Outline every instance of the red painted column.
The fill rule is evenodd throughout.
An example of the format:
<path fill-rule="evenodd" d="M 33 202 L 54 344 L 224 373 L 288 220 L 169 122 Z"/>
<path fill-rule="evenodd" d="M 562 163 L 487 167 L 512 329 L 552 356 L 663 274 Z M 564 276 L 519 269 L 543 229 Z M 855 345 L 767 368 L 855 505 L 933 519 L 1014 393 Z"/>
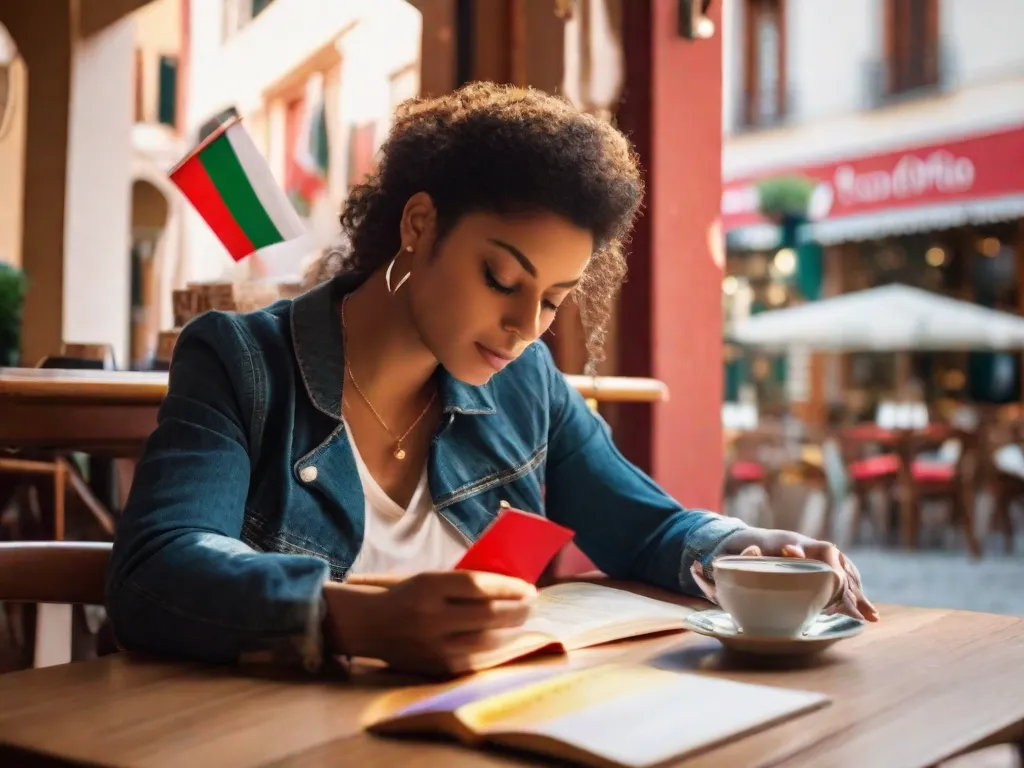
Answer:
<path fill-rule="evenodd" d="M 721 417 L 722 362 L 721 269 L 712 256 L 709 236 L 719 215 L 721 194 L 722 88 L 721 2 L 712 2 L 711 14 L 717 29 L 712 39 L 693 41 L 677 35 L 677 0 L 628 0 L 622 3 L 626 82 L 618 123 L 635 142 L 647 175 L 646 206 L 629 253 L 629 279 L 623 290 L 619 334 L 619 374 L 653 376 L 667 383 L 671 401 L 651 407 L 631 406 L 616 418 L 616 438 L 624 453 L 687 507 L 720 508 L 723 464 Z"/>

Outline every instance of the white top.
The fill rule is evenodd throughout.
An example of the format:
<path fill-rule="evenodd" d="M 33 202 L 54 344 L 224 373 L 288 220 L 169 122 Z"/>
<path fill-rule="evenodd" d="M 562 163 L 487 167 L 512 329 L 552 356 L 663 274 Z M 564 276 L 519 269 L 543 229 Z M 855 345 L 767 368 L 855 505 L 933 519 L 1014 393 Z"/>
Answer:
<path fill-rule="evenodd" d="M 369 472 L 349 431 L 350 442 L 364 493 L 365 503 L 365 525 L 362 546 L 348 574 L 384 574 L 411 575 L 427 571 L 450 570 L 468 549 L 468 541 L 434 508 L 428 485 L 427 468 L 424 464 L 419 481 L 407 508 L 403 509 L 386 494 Z"/>

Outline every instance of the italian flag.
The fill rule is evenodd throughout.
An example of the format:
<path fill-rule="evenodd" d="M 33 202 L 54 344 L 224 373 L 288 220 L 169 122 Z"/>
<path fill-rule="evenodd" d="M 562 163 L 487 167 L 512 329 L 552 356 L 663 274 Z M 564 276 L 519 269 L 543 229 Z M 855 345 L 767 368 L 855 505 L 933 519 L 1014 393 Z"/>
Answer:
<path fill-rule="evenodd" d="M 239 119 L 235 118 L 220 127 L 170 171 L 170 178 L 206 222 L 236 262 L 263 248 L 303 237 L 309 233 Z"/>

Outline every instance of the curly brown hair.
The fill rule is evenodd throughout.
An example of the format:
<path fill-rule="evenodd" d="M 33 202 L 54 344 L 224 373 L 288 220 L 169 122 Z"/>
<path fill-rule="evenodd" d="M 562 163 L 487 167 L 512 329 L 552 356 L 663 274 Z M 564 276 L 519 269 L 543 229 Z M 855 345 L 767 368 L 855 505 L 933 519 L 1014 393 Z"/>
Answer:
<path fill-rule="evenodd" d="M 380 150 L 377 168 L 364 182 L 352 188 L 340 218 L 347 247 L 326 256 L 317 273 L 321 279 L 343 271 L 367 276 L 391 259 L 400 247 L 400 223 L 406 201 L 420 191 L 430 195 L 436 207 L 439 243 L 464 214 L 482 211 L 500 214 L 545 211 L 559 215 L 593 234 L 596 248 L 574 293 L 587 335 L 590 369 L 603 357 L 603 344 L 612 302 L 627 273 L 623 249 L 644 193 L 637 155 L 626 137 L 609 123 L 576 110 L 566 100 L 532 89 L 477 81 L 441 97 L 406 100 L 398 107 L 390 134 Z"/>

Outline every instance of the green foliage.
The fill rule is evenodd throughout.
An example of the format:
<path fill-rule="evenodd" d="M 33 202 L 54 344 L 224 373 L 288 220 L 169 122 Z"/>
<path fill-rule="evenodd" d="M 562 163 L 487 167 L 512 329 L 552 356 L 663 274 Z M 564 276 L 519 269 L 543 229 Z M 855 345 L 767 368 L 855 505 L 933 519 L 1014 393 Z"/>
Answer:
<path fill-rule="evenodd" d="M 0 366 L 9 366 L 17 364 L 19 356 L 22 310 L 27 289 L 27 279 L 22 270 L 0 261 Z"/>
<path fill-rule="evenodd" d="M 778 176 L 761 180 L 757 185 L 760 213 L 766 217 L 776 219 L 784 217 L 805 217 L 814 188 L 814 181 L 801 176 Z"/>

